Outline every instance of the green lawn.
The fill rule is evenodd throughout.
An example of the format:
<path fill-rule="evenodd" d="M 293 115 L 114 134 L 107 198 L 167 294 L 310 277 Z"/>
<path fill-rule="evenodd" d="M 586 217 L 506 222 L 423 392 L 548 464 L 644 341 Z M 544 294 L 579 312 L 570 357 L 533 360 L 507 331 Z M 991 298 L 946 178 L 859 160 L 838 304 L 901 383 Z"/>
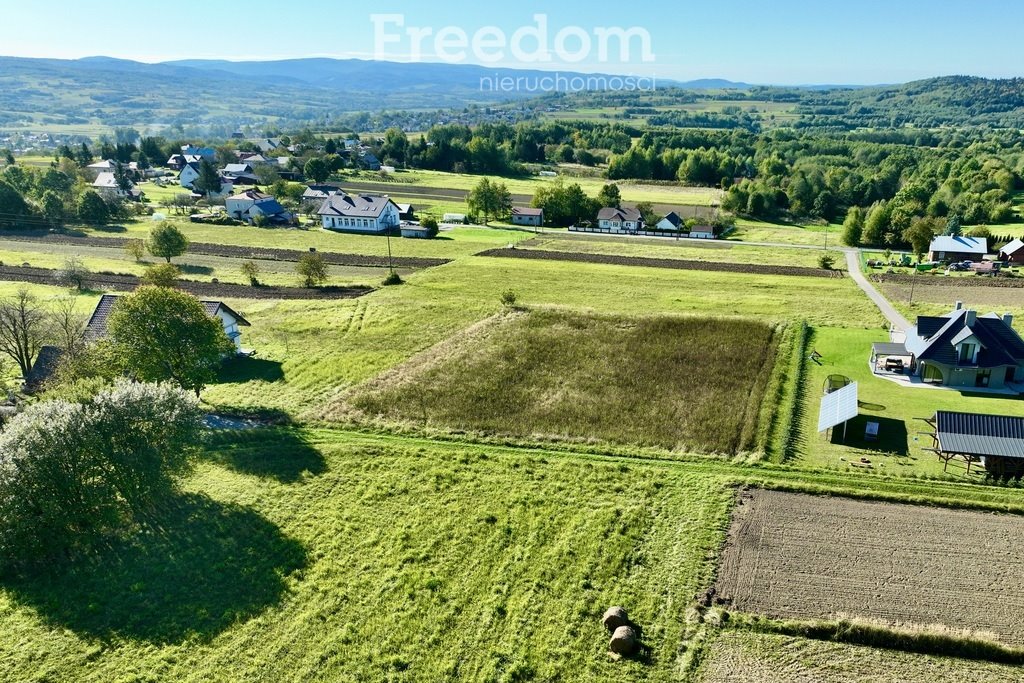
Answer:
<path fill-rule="evenodd" d="M 729 234 L 728 239 L 755 242 L 763 242 L 798 245 L 820 246 L 824 249 L 827 232 L 828 247 L 832 248 L 840 246 L 841 225 L 832 224 L 828 226 L 818 225 L 798 225 L 778 224 L 742 219 L 737 222 L 737 228 Z"/>
<path fill-rule="evenodd" d="M 687 637 L 686 605 L 711 578 L 709 558 L 717 551 L 733 494 L 723 478 L 658 465 L 519 454 L 487 448 L 368 445 L 338 433 L 286 431 L 243 435 L 205 458 L 180 501 L 162 513 L 160 532 L 138 535 L 52 576 L 0 583 L 0 680 L 67 681 L 384 681 L 667 680 L 673 677 Z M 600 614 L 611 604 L 627 605 L 652 653 L 647 661 L 611 661 Z"/>
<path fill-rule="evenodd" d="M 954 390 L 904 387 L 873 375 L 869 366 L 872 342 L 889 340 L 884 330 L 865 330 L 817 328 L 809 345 L 823 356 L 821 367 L 808 361 L 803 411 L 804 419 L 801 452 L 795 463 L 805 467 L 855 469 L 851 463 L 866 458 L 871 461 L 870 471 L 890 475 L 933 475 L 966 478 L 963 462 L 950 462 L 948 473 L 943 474 L 943 464 L 935 455 L 921 450 L 932 445 L 930 438 L 918 433 L 929 431 L 928 426 L 915 418 L 931 418 L 937 410 L 947 410 L 1024 416 L 1024 402 L 1010 398 L 963 394 Z M 860 416 L 850 423 L 845 444 L 842 440 L 842 427 L 837 428 L 830 437 L 816 431 L 821 399 L 826 378 L 832 374 L 844 375 L 859 383 Z M 880 422 L 880 439 L 869 444 L 864 439 L 865 424 L 869 419 Z"/>

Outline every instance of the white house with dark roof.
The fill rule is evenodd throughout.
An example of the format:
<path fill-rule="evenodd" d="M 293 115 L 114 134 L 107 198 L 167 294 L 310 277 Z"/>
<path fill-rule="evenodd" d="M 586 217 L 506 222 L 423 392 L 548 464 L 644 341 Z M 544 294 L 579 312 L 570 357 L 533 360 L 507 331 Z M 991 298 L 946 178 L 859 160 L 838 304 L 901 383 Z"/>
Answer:
<path fill-rule="evenodd" d="M 119 185 L 116 176 L 113 172 L 102 172 L 97 177 L 92 186 L 97 192 L 109 198 L 115 198 L 130 199 L 134 201 L 141 201 L 143 193 L 135 184 L 130 182 L 129 189 L 124 189 Z"/>
<path fill-rule="evenodd" d="M 226 335 L 233 341 L 238 351 L 242 352 L 240 327 L 247 327 L 251 324 L 241 315 L 222 302 L 214 300 L 201 300 L 205 310 L 208 315 L 221 321 Z M 97 341 L 106 337 L 108 320 L 110 315 L 119 299 L 119 295 L 105 294 L 100 299 L 94 311 L 87 324 L 85 336 L 88 341 Z"/>
<path fill-rule="evenodd" d="M 274 223 L 287 223 L 292 221 L 293 215 L 284 209 L 272 195 L 266 194 L 254 189 L 251 189 L 229 197 L 225 201 L 226 213 L 232 218 L 248 222 L 252 222 L 261 216 Z"/>
<path fill-rule="evenodd" d="M 325 199 L 318 212 L 321 219 L 323 228 L 336 231 L 369 234 L 383 234 L 397 228 L 400 224 L 400 212 L 398 206 L 388 196 L 372 195 L 354 195 L 339 193 Z"/>
<path fill-rule="evenodd" d="M 598 227 L 604 230 L 609 230 L 613 232 L 633 232 L 643 229 L 644 225 L 641 213 L 636 208 L 619 208 L 607 207 L 601 209 L 598 214 Z"/>
<path fill-rule="evenodd" d="M 183 165 L 178 175 L 178 181 L 181 186 L 192 190 L 193 183 L 200 177 L 199 167 L 199 163 L 195 162 L 190 162 Z"/>

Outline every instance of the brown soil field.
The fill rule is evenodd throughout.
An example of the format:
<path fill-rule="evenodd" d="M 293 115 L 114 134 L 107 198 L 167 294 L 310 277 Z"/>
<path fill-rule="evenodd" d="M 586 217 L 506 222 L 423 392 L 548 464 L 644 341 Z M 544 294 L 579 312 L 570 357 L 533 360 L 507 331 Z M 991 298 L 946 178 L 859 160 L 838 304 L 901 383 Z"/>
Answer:
<path fill-rule="evenodd" d="M 230 283 L 205 282 L 181 279 L 175 287 L 197 296 L 248 299 L 343 299 L 356 298 L 374 291 L 372 287 L 338 287 L 328 286 L 316 288 L 269 286 L 252 286 Z M 140 278 L 132 275 L 105 273 L 90 273 L 85 279 L 85 288 L 97 291 L 132 291 L 141 284 Z M 24 282 L 53 285 L 56 281 L 58 270 L 23 266 L 0 266 L 0 281 Z"/>
<path fill-rule="evenodd" d="M 903 683 L 1005 683 L 1024 680 L 1024 673 L 1018 667 L 952 658 L 931 656 L 775 635 L 726 631 L 714 641 L 695 678 L 700 683 L 889 683 L 896 681 Z"/>
<path fill-rule="evenodd" d="M 915 303 L 926 303 L 946 306 L 951 310 L 956 301 L 963 301 L 965 305 L 986 311 L 990 310 L 1002 312 L 1007 309 L 1018 309 L 1024 306 L 1024 292 L 1020 288 L 995 286 L 991 287 L 960 287 L 954 284 L 918 284 L 913 289 L 913 299 Z M 904 303 L 910 300 L 911 286 L 907 284 L 887 283 L 881 285 L 882 291 L 890 301 Z"/>
<path fill-rule="evenodd" d="M 1015 646 L 1024 645 L 1024 591 L 1020 591 L 1020 577 L 1024 572 L 1024 550 L 1019 542 L 1024 532 L 1024 518 L 1016 516 L 758 490 L 740 494 L 722 555 L 716 590 L 719 600 L 739 611 L 763 613 L 776 618 L 826 619 L 840 617 L 858 617 L 895 624 L 965 630 Z"/>
<path fill-rule="evenodd" d="M 621 256 L 580 252 L 534 250 L 518 248 L 498 248 L 479 252 L 476 256 L 574 262 L 645 267 L 687 270 L 745 273 L 749 274 L 803 276 L 830 278 L 844 277 L 844 272 L 797 266 L 780 266 L 658 258 Z"/>
<path fill-rule="evenodd" d="M 917 288 L 925 287 L 972 288 L 1000 288 L 1019 289 L 1024 288 L 1024 278 L 1016 277 L 981 277 L 975 276 L 947 277 L 936 275 L 911 275 L 894 273 L 892 274 L 871 274 L 870 279 L 877 283 L 909 286 L 916 283 Z"/>

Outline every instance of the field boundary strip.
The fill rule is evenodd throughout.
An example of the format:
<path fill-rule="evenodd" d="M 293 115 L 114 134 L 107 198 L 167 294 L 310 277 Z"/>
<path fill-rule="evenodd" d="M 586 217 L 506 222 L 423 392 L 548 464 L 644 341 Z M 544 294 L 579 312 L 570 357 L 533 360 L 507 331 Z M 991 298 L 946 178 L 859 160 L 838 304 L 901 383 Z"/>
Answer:
<path fill-rule="evenodd" d="M 531 249 L 509 248 L 497 248 L 479 252 L 475 256 L 535 260 L 544 260 L 669 269 L 740 273 L 744 274 L 797 276 L 827 278 L 844 278 L 843 272 L 816 268 L 797 266 L 779 266 L 722 262 L 695 261 L 691 260 L 643 257 L 631 257 L 580 252 L 561 251 L 557 252 Z"/>
<path fill-rule="evenodd" d="M 226 245 L 206 243 L 189 243 L 188 254 L 231 258 L 268 260 L 293 262 L 309 252 L 300 250 L 279 248 Z M 0 231 L 0 242 L 6 240 L 16 242 L 41 243 L 53 243 L 91 247 L 114 248 L 123 247 L 136 239 L 121 237 L 89 237 L 44 233 L 16 235 Z M 389 264 L 387 257 L 324 251 L 318 249 L 316 253 L 320 254 L 327 264 L 341 266 L 387 268 Z M 450 263 L 452 259 L 421 257 L 407 257 L 396 256 L 391 259 L 395 266 L 421 269 L 439 266 Z"/>
<path fill-rule="evenodd" d="M 231 283 L 205 282 L 183 279 L 177 282 L 176 287 L 195 295 L 243 299 L 348 299 L 360 297 L 373 291 L 372 287 L 329 287 L 309 288 L 259 285 L 254 286 Z M 56 285 L 59 270 L 24 266 L 0 266 L 0 281 L 24 282 L 47 285 Z M 141 278 L 133 275 L 91 273 L 84 278 L 84 287 L 96 291 L 131 291 L 142 284 Z"/>

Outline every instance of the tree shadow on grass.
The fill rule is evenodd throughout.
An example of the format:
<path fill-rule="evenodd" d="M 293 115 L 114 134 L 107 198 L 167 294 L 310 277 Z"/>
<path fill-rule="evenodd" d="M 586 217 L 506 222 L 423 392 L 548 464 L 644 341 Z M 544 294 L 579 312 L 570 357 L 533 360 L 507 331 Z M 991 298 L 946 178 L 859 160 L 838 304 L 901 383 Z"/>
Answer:
<path fill-rule="evenodd" d="M 261 429 L 235 434 L 219 441 L 210 456 L 213 461 L 237 472 L 254 476 L 274 479 L 283 483 L 291 483 L 299 480 L 304 474 L 319 475 L 326 471 L 326 462 L 323 456 L 299 431 L 292 429 L 265 430 Z"/>
<path fill-rule="evenodd" d="M 287 589 L 285 577 L 307 566 L 307 553 L 300 543 L 283 535 L 278 527 L 249 508 L 217 502 L 199 494 L 176 497 L 159 516 L 160 524 L 149 526 L 99 552 L 74 560 L 56 573 L 13 580 L 2 585 L 20 601 L 35 608 L 40 616 L 55 626 L 100 639 L 127 638 L 158 643 L 178 643 L 190 638 L 208 640 L 238 621 L 246 620 L 279 603 Z"/>
<path fill-rule="evenodd" d="M 178 264 L 179 269 L 183 274 L 198 275 L 210 275 L 215 271 L 212 267 L 186 263 Z"/>
<path fill-rule="evenodd" d="M 228 384 L 238 384 L 253 381 L 275 382 L 284 378 L 284 373 L 281 362 L 252 357 L 236 357 L 224 363 L 219 371 L 218 382 Z"/>
<path fill-rule="evenodd" d="M 106 224 L 104 225 L 97 225 L 93 226 L 93 229 L 98 232 L 113 233 L 123 233 L 127 232 L 127 228 L 123 225 L 111 224 Z"/>

